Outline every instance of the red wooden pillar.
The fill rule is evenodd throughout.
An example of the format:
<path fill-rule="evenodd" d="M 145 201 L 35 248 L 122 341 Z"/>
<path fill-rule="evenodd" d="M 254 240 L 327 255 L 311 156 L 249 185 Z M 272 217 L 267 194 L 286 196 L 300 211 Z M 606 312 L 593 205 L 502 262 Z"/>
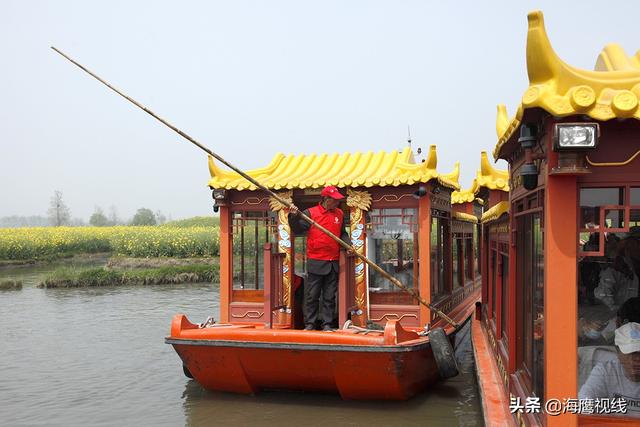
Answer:
<path fill-rule="evenodd" d="M 232 250 L 231 246 L 232 242 L 231 229 L 231 212 L 230 207 L 220 206 L 220 248 L 219 252 L 220 276 L 220 283 L 219 287 L 220 299 L 220 321 L 224 323 L 229 322 L 230 315 L 229 308 L 231 300 L 232 284 Z"/>
<path fill-rule="evenodd" d="M 418 225 L 419 235 L 418 239 L 419 253 L 419 295 L 430 304 L 431 302 L 431 268 L 430 270 L 431 261 L 430 233 L 434 230 L 431 230 L 431 204 L 429 194 L 419 198 L 418 207 Z M 424 305 L 420 303 L 419 320 L 419 325 L 425 325 L 431 322 L 431 316 L 430 309 Z"/>
<path fill-rule="evenodd" d="M 577 249 L 577 180 L 575 176 L 558 176 L 548 175 L 545 193 L 544 220 L 544 247 L 545 251 L 544 288 L 544 364 L 545 400 L 573 398 L 577 398 L 577 269 L 576 265 Z M 546 416 L 547 426 L 577 426 L 577 414 L 564 413 L 560 416 Z"/>
<path fill-rule="evenodd" d="M 508 365 L 507 370 L 510 374 L 515 372 L 517 359 L 516 358 L 517 345 L 516 338 L 517 331 L 516 324 L 516 279 L 517 257 L 515 232 L 517 223 L 513 213 L 509 219 L 509 260 L 507 286 L 509 287 L 508 294 L 509 299 L 508 304 L 507 334 L 508 340 Z M 510 212 L 515 212 L 512 208 Z"/>
<path fill-rule="evenodd" d="M 272 243 L 265 243 L 263 247 L 264 285 L 264 298 L 265 328 L 271 328 L 273 323 L 274 299 L 272 294 L 274 293 L 273 272 L 272 258 L 271 253 L 272 247 Z"/>

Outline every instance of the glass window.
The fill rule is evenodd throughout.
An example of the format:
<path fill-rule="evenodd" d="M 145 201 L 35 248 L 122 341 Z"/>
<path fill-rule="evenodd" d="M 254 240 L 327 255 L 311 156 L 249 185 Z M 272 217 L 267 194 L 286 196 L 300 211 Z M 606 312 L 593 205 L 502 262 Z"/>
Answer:
<path fill-rule="evenodd" d="M 630 204 L 633 205 L 640 205 L 640 187 L 632 187 L 630 190 Z"/>
<path fill-rule="evenodd" d="M 474 251 L 475 255 L 474 262 L 474 274 L 477 279 L 480 275 L 479 267 L 481 263 L 480 242 L 480 230 L 481 224 L 476 224 L 478 225 L 474 226 L 473 233 Z"/>
<path fill-rule="evenodd" d="M 518 252 L 517 289 L 520 308 L 517 329 L 522 340 L 517 348 L 519 363 L 530 381 L 529 386 L 535 396 L 542 397 L 544 390 L 544 378 L 543 374 L 544 360 L 544 259 L 543 234 L 540 212 L 518 217 Z"/>
<path fill-rule="evenodd" d="M 275 243 L 275 238 L 272 237 L 275 229 L 275 217 L 269 215 L 269 212 L 257 211 L 259 212 L 234 212 L 232 219 L 232 230 L 233 238 L 232 242 L 233 288 L 238 290 L 245 289 L 263 289 L 264 283 L 263 267 L 264 259 L 263 249 L 265 243 L 270 242 Z"/>
<path fill-rule="evenodd" d="M 476 260 L 473 253 L 473 243 L 472 239 L 468 238 L 465 241 L 465 256 L 464 260 L 465 270 L 465 282 L 473 280 L 473 269 L 477 267 L 475 263 Z"/>
<path fill-rule="evenodd" d="M 418 241 L 417 208 L 404 208 L 402 209 L 372 209 L 370 213 L 372 227 L 367 236 L 367 256 L 388 273 L 406 286 L 418 290 Z M 407 294 L 399 290 L 385 278 L 373 269 L 369 269 L 369 289 L 372 303 L 390 303 L 417 304 L 417 301 Z"/>
<path fill-rule="evenodd" d="M 431 238 L 431 285 L 432 299 L 442 296 L 449 292 L 448 280 L 450 268 L 446 258 L 446 256 L 450 246 L 449 241 L 450 236 L 449 225 L 449 220 L 441 217 L 432 216 L 431 231 L 430 240 Z"/>
<path fill-rule="evenodd" d="M 462 245 L 461 239 L 456 238 L 453 245 L 452 252 L 452 264 L 453 280 L 453 284 L 454 288 L 460 286 L 462 281 L 460 267 L 461 262 L 460 262 L 463 258 L 461 249 Z"/>
<path fill-rule="evenodd" d="M 495 319 L 496 317 L 497 289 L 497 279 L 498 275 L 497 256 L 497 250 L 491 250 L 491 275 L 492 273 L 491 282 L 491 287 L 492 297 L 491 302 L 492 318 Z"/>
<path fill-rule="evenodd" d="M 307 259 L 306 254 L 306 235 L 302 236 L 294 236 L 294 271 L 296 275 L 302 276 L 306 275 L 306 263 Z"/>
<path fill-rule="evenodd" d="M 610 188 L 584 188 L 580 190 L 580 212 L 581 216 L 580 227 L 584 229 L 594 229 L 599 227 L 600 223 L 600 206 L 624 205 L 624 188 L 616 187 Z"/>
<path fill-rule="evenodd" d="M 625 353 L 616 344 L 616 330 L 622 333 L 634 323 L 640 323 L 639 279 L 640 275 L 640 234 L 635 228 L 640 220 L 639 210 L 631 209 L 629 232 L 607 232 L 601 236 L 604 246 L 601 255 L 580 257 L 577 262 L 578 274 L 578 376 L 579 398 L 584 399 L 621 398 L 627 400 L 628 416 L 640 418 L 640 351 Z M 638 189 L 631 188 L 630 204 L 640 203 Z M 582 198 L 585 194 L 583 189 L 580 193 L 580 206 L 587 204 Z M 607 214 L 607 225 L 610 218 Z"/>
<path fill-rule="evenodd" d="M 501 286 L 502 284 L 501 293 L 501 323 L 502 337 L 506 337 L 508 320 L 508 297 L 509 299 L 508 285 L 509 281 L 508 280 L 508 257 L 503 254 L 500 254 L 501 262 Z"/>

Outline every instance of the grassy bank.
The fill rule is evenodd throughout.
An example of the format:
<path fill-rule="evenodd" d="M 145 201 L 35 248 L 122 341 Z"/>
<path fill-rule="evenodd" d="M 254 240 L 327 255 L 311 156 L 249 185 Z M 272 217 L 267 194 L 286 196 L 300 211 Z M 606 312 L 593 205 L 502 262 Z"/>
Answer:
<path fill-rule="evenodd" d="M 219 280 L 219 266 L 210 264 L 199 264 L 197 265 L 167 266 L 156 268 L 134 269 L 87 268 L 81 269 L 64 267 L 55 270 L 38 284 L 38 288 L 58 288 L 100 286 L 139 285 L 174 284 L 179 283 L 213 282 Z"/>
<path fill-rule="evenodd" d="M 0 281 L 0 291 L 5 290 L 18 290 L 22 289 L 22 282 L 18 280 L 4 280 Z"/>
<path fill-rule="evenodd" d="M 118 226 L 114 227 L 54 227 L 8 228 L 0 229 L 0 260 L 9 260 L 25 262 L 56 259 L 77 254 L 108 252 L 118 256 L 139 257 L 192 257 L 215 256 L 219 254 L 219 232 L 217 227 L 211 226 Z"/>

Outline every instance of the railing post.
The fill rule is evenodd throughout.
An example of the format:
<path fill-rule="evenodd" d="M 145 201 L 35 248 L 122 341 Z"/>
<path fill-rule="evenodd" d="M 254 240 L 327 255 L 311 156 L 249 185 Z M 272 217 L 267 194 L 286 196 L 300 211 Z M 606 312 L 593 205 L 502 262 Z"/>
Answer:
<path fill-rule="evenodd" d="M 272 243 L 265 243 L 263 249 L 263 264 L 264 270 L 263 274 L 264 284 L 264 297 L 265 327 L 270 328 L 272 327 L 273 305 L 273 300 L 272 296 L 273 288 L 273 269 L 271 251 L 272 247 Z"/>

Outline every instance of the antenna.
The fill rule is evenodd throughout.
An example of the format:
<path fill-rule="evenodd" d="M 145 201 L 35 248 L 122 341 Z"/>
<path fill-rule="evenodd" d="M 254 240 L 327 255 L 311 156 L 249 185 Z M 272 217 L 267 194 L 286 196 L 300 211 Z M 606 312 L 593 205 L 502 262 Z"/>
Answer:
<path fill-rule="evenodd" d="M 410 148 L 411 146 L 412 141 L 411 136 L 410 129 L 410 125 L 407 126 L 408 132 L 408 136 L 407 141 Z"/>

